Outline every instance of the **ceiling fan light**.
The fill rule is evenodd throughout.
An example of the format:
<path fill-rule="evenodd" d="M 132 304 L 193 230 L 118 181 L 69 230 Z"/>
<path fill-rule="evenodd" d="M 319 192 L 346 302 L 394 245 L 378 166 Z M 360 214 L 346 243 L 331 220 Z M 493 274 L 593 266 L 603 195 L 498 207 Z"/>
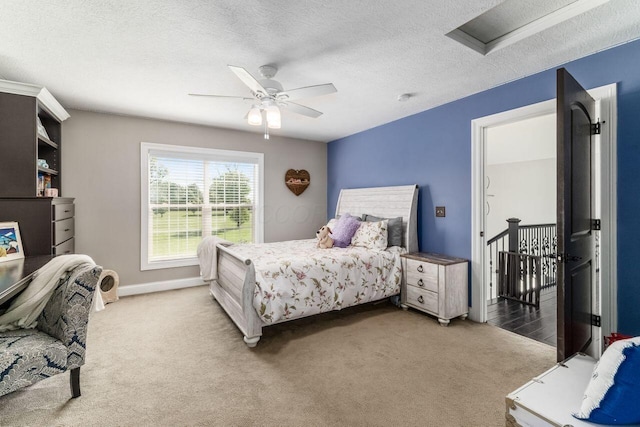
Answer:
<path fill-rule="evenodd" d="M 266 108 L 266 117 L 267 123 L 269 128 L 273 129 L 277 129 L 281 128 L 281 114 L 279 109 L 276 105 L 272 105 Z"/>
<path fill-rule="evenodd" d="M 274 129 L 280 129 L 281 127 L 281 121 L 279 120 L 273 120 L 271 121 L 267 121 L 268 125 L 269 128 Z"/>
<path fill-rule="evenodd" d="M 280 111 L 278 107 L 274 105 L 271 105 L 266 108 L 267 122 L 276 121 L 280 121 L 281 116 Z"/>
<path fill-rule="evenodd" d="M 262 113 L 260 109 L 256 106 L 253 106 L 250 110 L 248 114 L 248 123 L 249 125 L 258 126 L 262 124 Z"/>

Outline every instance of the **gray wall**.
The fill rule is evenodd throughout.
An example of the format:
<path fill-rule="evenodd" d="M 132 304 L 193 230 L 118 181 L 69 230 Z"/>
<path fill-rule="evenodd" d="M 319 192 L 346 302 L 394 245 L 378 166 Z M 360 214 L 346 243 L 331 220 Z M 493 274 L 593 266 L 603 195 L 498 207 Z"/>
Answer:
<path fill-rule="evenodd" d="M 490 207 L 486 220 L 486 233 L 488 240 L 509 227 L 506 219 L 515 217 L 521 219 L 520 225 L 549 224 L 556 223 L 556 158 L 548 159 L 487 165 L 485 171 L 490 183 L 487 189 L 487 201 Z"/>
<path fill-rule="evenodd" d="M 74 110 L 68 110 L 71 116 L 63 125 L 62 164 L 62 185 L 65 197 L 76 197 L 76 252 L 88 254 L 99 264 L 118 273 L 121 286 L 196 277 L 200 274 L 197 266 L 167 269 L 140 271 L 140 142 L 148 142 L 264 153 L 265 205 L 264 237 L 266 242 L 295 239 L 314 238 L 316 230 L 326 221 L 327 169 L 327 147 L 325 143 L 272 136 L 270 140 L 264 140 L 261 134 L 164 121 Z M 304 193 L 297 197 L 284 185 L 284 173 L 290 168 L 308 170 L 311 177 L 311 183 Z"/>

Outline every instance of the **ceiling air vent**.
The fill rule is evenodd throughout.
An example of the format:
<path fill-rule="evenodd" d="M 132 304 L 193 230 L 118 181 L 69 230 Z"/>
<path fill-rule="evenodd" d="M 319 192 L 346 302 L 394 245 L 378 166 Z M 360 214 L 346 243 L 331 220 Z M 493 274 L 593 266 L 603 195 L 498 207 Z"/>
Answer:
<path fill-rule="evenodd" d="M 610 0 L 540 0 L 536 1 L 524 0 L 507 0 L 450 32 L 447 36 L 484 55 L 517 42 L 577 16 L 605 3 Z"/>

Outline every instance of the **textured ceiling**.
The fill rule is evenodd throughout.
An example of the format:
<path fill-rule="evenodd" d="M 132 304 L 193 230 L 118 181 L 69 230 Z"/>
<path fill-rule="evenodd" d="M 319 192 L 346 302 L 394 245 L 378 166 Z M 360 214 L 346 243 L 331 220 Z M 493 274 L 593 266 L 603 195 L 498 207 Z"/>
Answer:
<path fill-rule="evenodd" d="M 243 119 L 250 105 L 242 101 L 189 97 L 188 92 L 251 96 L 248 90 L 225 65 L 240 65 L 257 77 L 260 64 L 276 64 L 280 70 L 275 78 L 287 89 L 332 82 L 339 92 L 298 102 L 325 113 L 317 120 L 284 112 L 281 129 L 271 134 L 329 142 L 564 63 L 640 37 L 640 0 L 613 0 L 586 13 L 484 57 L 444 35 L 500 3 L 500 0 L 409 0 L 387 1 L 357 0 L 243 0 L 47 0 L 2 0 L 0 11 L 0 73 L 4 78 L 46 86 L 65 107 L 210 125 L 262 133 Z M 415 95 L 404 103 L 396 100 L 402 92 Z"/>

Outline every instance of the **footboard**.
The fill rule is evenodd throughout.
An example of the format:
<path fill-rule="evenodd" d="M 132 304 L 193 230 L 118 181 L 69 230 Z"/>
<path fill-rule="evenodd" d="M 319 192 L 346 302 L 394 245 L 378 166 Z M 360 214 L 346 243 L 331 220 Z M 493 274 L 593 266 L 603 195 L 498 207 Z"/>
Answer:
<path fill-rule="evenodd" d="M 217 273 L 218 279 L 210 281 L 210 292 L 234 322 L 244 335 L 244 341 L 250 347 L 255 347 L 262 334 L 262 322 L 253 306 L 253 296 L 255 285 L 255 272 L 254 265 L 249 259 L 245 259 L 234 252 L 231 248 L 221 245 L 217 245 Z"/>

